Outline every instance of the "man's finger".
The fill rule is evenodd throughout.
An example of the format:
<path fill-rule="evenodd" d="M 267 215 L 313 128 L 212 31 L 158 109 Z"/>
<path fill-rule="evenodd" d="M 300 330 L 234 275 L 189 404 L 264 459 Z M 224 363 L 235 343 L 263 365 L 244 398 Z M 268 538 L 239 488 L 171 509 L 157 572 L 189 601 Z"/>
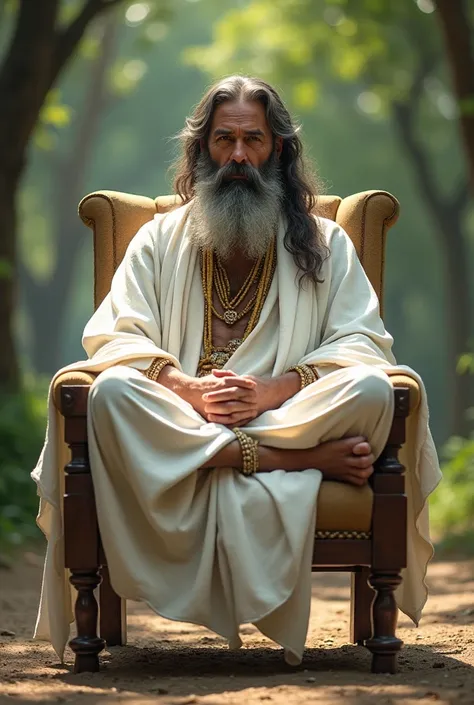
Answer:
<path fill-rule="evenodd" d="M 347 461 L 350 466 L 354 468 L 366 469 L 370 466 L 372 466 L 375 459 L 373 454 L 366 455 L 349 457 Z"/>
<path fill-rule="evenodd" d="M 256 404 L 249 404 L 245 402 L 237 401 L 229 401 L 227 402 L 207 404 L 205 406 L 205 412 L 214 415 L 227 415 L 244 412 L 250 415 L 257 410 Z"/>
<path fill-rule="evenodd" d="M 235 387 L 221 389 L 211 392 L 207 392 L 202 395 L 202 400 L 213 402 L 237 399 L 239 400 L 252 399 L 256 398 L 255 391 L 250 389 Z"/>
<path fill-rule="evenodd" d="M 238 422 L 234 422 L 234 426 L 235 426 L 239 427 L 244 426 L 255 418 L 255 416 L 253 416 L 244 419 Z"/>
<path fill-rule="evenodd" d="M 238 376 L 237 373 L 236 373 L 231 370 L 225 369 L 227 370 L 221 369 L 213 369 L 211 372 L 214 376 L 219 377 L 234 376 Z"/>
<path fill-rule="evenodd" d="M 349 475 L 355 476 L 365 480 L 369 478 L 373 473 L 374 471 L 373 466 L 371 466 L 366 468 L 358 470 L 354 468 L 349 471 Z"/>
<path fill-rule="evenodd" d="M 344 443 L 344 448 L 347 454 L 352 454 L 354 447 L 366 441 L 365 437 L 359 436 L 354 437 L 349 437 L 342 439 Z"/>
<path fill-rule="evenodd" d="M 371 453 L 371 448 L 368 442 L 363 442 L 356 445 L 352 448 L 352 452 L 354 455 L 363 456 L 367 455 Z"/>
<path fill-rule="evenodd" d="M 255 389 L 257 385 L 255 381 L 250 379 L 245 378 L 238 376 L 232 377 L 228 377 L 222 378 L 222 382 L 225 384 L 227 388 L 231 386 L 236 386 L 243 387 L 249 389 Z"/>
<path fill-rule="evenodd" d="M 223 415 L 209 414 L 207 416 L 207 421 L 229 426 L 234 425 L 240 421 L 246 419 L 247 421 L 252 419 L 256 417 L 256 413 L 249 419 L 249 414 L 248 409 L 246 411 Z"/>

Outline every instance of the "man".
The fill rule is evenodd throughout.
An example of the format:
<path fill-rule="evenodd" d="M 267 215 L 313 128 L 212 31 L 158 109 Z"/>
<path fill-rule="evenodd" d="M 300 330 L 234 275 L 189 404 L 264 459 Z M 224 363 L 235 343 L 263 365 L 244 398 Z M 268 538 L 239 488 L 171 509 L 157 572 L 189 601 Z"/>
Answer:
<path fill-rule="evenodd" d="M 184 204 L 169 214 L 157 216 L 137 233 L 114 277 L 111 291 L 85 328 L 83 343 L 90 360 L 74 367 L 101 371 L 89 395 L 89 450 L 101 533 L 114 589 L 123 597 L 145 601 L 165 617 L 201 624 L 226 637 L 233 648 L 240 645 L 239 626 L 249 621 L 284 648 L 288 662 L 300 662 L 309 619 L 311 562 L 317 493 L 323 477 L 360 486 L 366 483 L 387 438 L 393 414 L 393 392 L 386 371 L 393 370 L 392 341 L 380 318 L 377 298 L 364 273 L 349 237 L 334 222 L 312 216 L 315 186 L 304 167 L 296 128 L 276 91 L 261 80 L 234 75 L 210 88 L 182 131 L 183 153 L 174 185 Z M 409 578 L 400 597 L 401 606 L 417 621 L 425 599 L 424 572 L 431 553 L 424 502 L 438 480 L 438 467 L 426 420 L 425 399 L 409 444 L 414 475 L 410 482 L 409 529 Z M 44 604 L 63 593 L 50 557 L 36 636 L 50 638 L 60 653 L 68 629 L 54 623 L 60 608 L 47 617 Z M 48 445 L 34 474 L 45 506 L 58 506 L 57 461 Z M 58 528 L 48 544 L 61 540 Z"/>

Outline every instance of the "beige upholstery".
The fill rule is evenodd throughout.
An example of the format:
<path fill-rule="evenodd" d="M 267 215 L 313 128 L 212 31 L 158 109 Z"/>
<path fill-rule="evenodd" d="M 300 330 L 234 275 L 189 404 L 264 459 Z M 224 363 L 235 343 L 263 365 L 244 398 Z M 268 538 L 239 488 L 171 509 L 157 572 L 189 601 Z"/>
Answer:
<path fill-rule="evenodd" d="M 100 191 L 86 196 L 79 205 L 79 213 L 84 223 L 94 230 L 94 296 L 95 308 L 99 305 L 109 291 L 113 274 L 121 260 L 131 239 L 141 225 L 152 219 L 155 214 L 168 211 L 180 204 L 175 196 L 163 196 L 156 199 L 109 191 Z M 346 230 L 354 243 L 360 259 L 382 305 L 385 239 L 388 230 L 398 219 L 399 205 L 394 196 L 382 191 L 366 191 L 342 199 L 337 196 L 323 196 L 318 200 L 317 214 L 335 220 Z M 370 531 L 372 512 L 373 494 L 369 485 L 359 488 L 340 483 L 324 481 L 318 498 L 317 531 Z M 57 378 L 54 388 L 54 401 L 60 409 L 60 389 L 63 384 L 91 384 L 95 376 L 88 373 L 75 372 L 64 374 Z M 403 375 L 393 375 L 392 380 L 393 386 L 408 386 L 410 390 L 410 410 L 416 409 L 420 400 L 420 391 L 415 381 Z"/>
<path fill-rule="evenodd" d="M 115 270 L 122 258 L 131 239 L 141 225 L 152 219 L 155 214 L 168 211 L 179 205 L 179 200 L 174 196 L 161 196 L 154 201 L 150 198 L 108 191 L 101 191 L 86 196 L 79 205 L 79 213 L 84 223 L 94 230 L 95 307 L 98 306 L 109 291 L 111 279 Z M 336 196 L 320 196 L 317 207 L 317 213 L 334 220 L 344 227 L 353 241 L 365 270 L 382 304 L 383 292 L 384 250 L 387 230 L 397 221 L 399 209 L 399 204 L 393 196 L 384 191 L 367 191 L 350 196 L 344 199 Z"/>

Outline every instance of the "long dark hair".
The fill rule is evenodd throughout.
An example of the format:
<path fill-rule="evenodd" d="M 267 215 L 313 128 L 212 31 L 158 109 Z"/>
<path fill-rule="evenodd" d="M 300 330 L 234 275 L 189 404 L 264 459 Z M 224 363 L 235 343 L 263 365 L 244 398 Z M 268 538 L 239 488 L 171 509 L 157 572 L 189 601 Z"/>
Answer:
<path fill-rule="evenodd" d="M 267 83 L 257 78 L 235 75 L 226 78 L 211 86 L 186 122 L 183 130 L 179 134 L 182 144 L 182 153 L 175 165 L 174 190 L 186 204 L 195 196 L 196 167 L 201 151 L 201 141 L 207 144 L 214 111 L 219 104 L 228 101 L 260 101 L 265 108 L 267 121 L 274 138 L 282 137 L 282 150 L 279 161 L 284 191 L 282 207 L 287 220 L 287 228 L 284 239 L 284 245 L 301 271 L 301 280 L 307 278 L 315 283 L 322 281 L 318 277 L 323 261 L 330 255 L 317 222 L 311 214 L 316 205 L 319 186 L 315 175 L 303 159 L 301 141 L 298 135 L 299 127 L 295 125 L 277 92 Z"/>

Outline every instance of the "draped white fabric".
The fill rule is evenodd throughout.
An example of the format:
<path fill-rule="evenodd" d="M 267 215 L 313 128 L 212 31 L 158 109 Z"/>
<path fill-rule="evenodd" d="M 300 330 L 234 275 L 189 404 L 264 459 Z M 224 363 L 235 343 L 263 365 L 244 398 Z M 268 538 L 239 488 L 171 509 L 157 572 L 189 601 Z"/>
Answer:
<path fill-rule="evenodd" d="M 254 478 L 243 478 L 234 470 L 204 472 L 198 480 L 201 451 L 212 455 L 234 437 L 226 427 L 207 423 L 176 395 L 131 370 L 102 374 L 91 393 L 89 421 L 90 455 L 101 528 L 114 586 L 124 597 L 143 599 L 169 618 L 196 621 L 224 634 L 233 646 L 239 645 L 238 626 L 243 621 L 255 621 L 261 630 L 286 648 L 288 660 L 300 660 L 309 611 L 310 559 L 317 493 L 321 475 L 315 468 L 301 473 L 276 472 Z M 408 526 L 408 567 L 396 596 L 401 609 L 417 622 L 426 599 L 425 570 L 431 555 L 426 499 L 441 477 L 429 429 L 426 397 L 420 377 L 408 368 L 396 365 L 391 350 L 392 340 L 380 319 L 377 298 L 360 264 L 349 236 L 331 220 L 319 219 L 332 254 L 322 267 L 323 284 L 297 286 L 297 267 L 283 245 L 284 223 L 278 232 L 276 273 L 257 326 L 225 366 L 238 373 L 278 376 L 298 361 L 315 364 L 322 379 L 306 397 L 303 391 L 280 409 L 268 413 L 248 424 L 247 432 L 278 447 L 303 448 L 312 415 L 319 420 L 312 437 L 327 438 L 330 429 L 344 434 L 341 419 L 326 413 L 328 388 L 348 407 L 360 395 L 364 382 L 350 390 L 355 378 L 367 379 L 367 365 L 373 369 L 375 379 L 384 378 L 383 372 L 397 370 L 416 378 L 422 389 L 422 405 L 408 421 L 408 437 L 402 460 L 407 464 Z M 201 353 L 204 313 L 198 253 L 187 238 L 188 205 L 165 215 L 159 215 L 138 231 L 114 277 L 111 291 L 86 326 L 83 343 L 89 359 L 61 369 L 99 372 L 118 365 L 144 369 L 156 355 L 167 357 L 186 373 L 194 376 Z M 100 511 L 101 504 L 113 500 L 124 510 L 124 485 L 109 473 L 118 438 L 122 438 L 122 458 L 127 457 L 125 441 L 134 431 L 130 410 L 134 405 L 142 420 L 152 416 L 195 440 L 172 453 L 173 478 L 168 480 L 177 507 L 187 505 L 196 527 L 205 525 L 213 565 L 198 561 L 202 590 L 208 581 L 207 603 L 200 591 L 194 600 L 183 589 L 185 583 L 175 584 L 175 607 L 158 598 L 155 586 L 131 569 L 138 539 L 134 531 L 120 560 L 115 556 L 118 539 L 127 541 L 120 513 Z M 61 657 L 72 620 L 71 597 L 63 556 L 62 507 L 63 467 L 67 454 L 62 439 L 62 422 L 50 397 L 48 428 L 44 447 L 33 476 L 41 499 L 38 522 L 48 539 L 41 601 L 35 637 L 49 639 Z M 255 550 L 235 552 L 236 565 L 227 565 L 238 536 L 247 547 L 254 531 L 262 532 L 261 523 L 246 525 L 265 495 L 271 497 L 268 528 L 255 544 Z M 259 580 L 250 580 L 273 535 L 278 549 L 269 574 L 274 590 L 257 600 Z M 134 459 L 127 476 L 131 487 L 150 466 L 149 447 L 137 425 Z M 390 404 L 385 402 L 373 412 L 356 416 L 380 441 L 388 433 Z M 160 508 L 136 504 L 139 490 L 127 493 L 135 504 L 159 533 L 171 517 L 158 491 Z M 170 469 L 170 449 L 159 443 L 157 432 L 153 452 L 154 481 L 161 487 Z M 114 388 L 126 372 L 112 413 L 97 390 L 110 378 Z M 149 576 L 168 552 L 148 557 Z M 236 600 L 233 579 L 242 572 L 242 598 Z M 184 477 L 189 491 L 180 496 L 176 491 Z M 362 375 L 352 372 L 340 369 L 356 367 L 365 371 Z M 124 409 L 119 399 L 128 399 L 130 408 Z M 114 443 L 103 443 L 106 437 L 115 438 Z M 209 607 L 207 615 L 201 613 L 206 603 Z M 222 589 L 216 590 L 216 574 Z"/>

